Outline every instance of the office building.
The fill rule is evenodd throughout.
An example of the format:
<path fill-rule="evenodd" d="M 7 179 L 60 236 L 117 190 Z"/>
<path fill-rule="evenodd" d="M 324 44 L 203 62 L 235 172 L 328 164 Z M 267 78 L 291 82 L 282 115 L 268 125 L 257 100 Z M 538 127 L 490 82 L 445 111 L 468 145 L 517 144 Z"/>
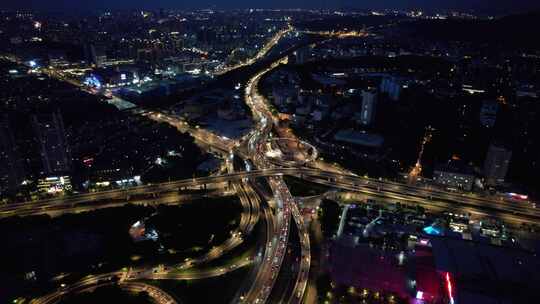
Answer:
<path fill-rule="evenodd" d="M 395 101 L 399 100 L 401 94 L 402 86 L 402 81 L 398 78 L 394 76 L 386 76 L 382 78 L 380 89 L 381 93 L 386 93 L 391 100 Z"/>
<path fill-rule="evenodd" d="M 21 184 L 25 177 L 25 173 L 23 169 L 22 160 L 17 150 L 17 146 L 7 116 L 0 116 L 0 192 L 2 192 L 16 189 Z"/>
<path fill-rule="evenodd" d="M 463 190 L 468 191 L 472 190 L 473 185 L 474 181 L 474 176 L 473 169 L 462 161 L 456 158 L 454 158 L 446 163 L 436 166 L 434 173 L 434 181 L 439 184 L 450 190 Z"/>
<path fill-rule="evenodd" d="M 71 179 L 70 176 L 52 176 L 39 179 L 37 187 L 40 193 L 52 194 L 52 195 L 71 191 L 72 189 Z"/>
<path fill-rule="evenodd" d="M 484 165 L 484 169 L 485 183 L 490 186 L 495 186 L 504 183 L 505 178 L 507 173 L 509 164 L 512 156 L 512 151 L 502 146 L 495 144 L 491 144 L 489 147 Z"/>
<path fill-rule="evenodd" d="M 71 162 L 70 153 L 66 137 L 63 121 L 59 112 L 55 112 L 45 115 L 34 115 L 32 118 L 32 123 L 39 146 L 42 163 L 42 172 L 47 176 L 56 175 L 59 173 L 69 172 L 71 168 Z"/>
<path fill-rule="evenodd" d="M 491 128 L 495 125 L 499 106 L 497 102 L 493 101 L 484 101 L 481 108 L 480 113 L 480 121 L 482 125 L 483 126 L 487 128 Z"/>
<path fill-rule="evenodd" d="M 370 125 L 374 122 L 376 110 L 377 98 L 377 91 L 373 89 L 370 89 L 362 91 L 362 104 L 361 111 L 359 119 L 360 124 L 366 126 Z"/>
<path fill-rule="evenodd" d="M 89 43 L 85 45 L 84 50 L 85 56 L 88 63 L 92 64 L 97 67 L 101 67 L 107 60 L 106 52 L 104 48 L 104 47 L 94 45 L 94 44 Z"/>

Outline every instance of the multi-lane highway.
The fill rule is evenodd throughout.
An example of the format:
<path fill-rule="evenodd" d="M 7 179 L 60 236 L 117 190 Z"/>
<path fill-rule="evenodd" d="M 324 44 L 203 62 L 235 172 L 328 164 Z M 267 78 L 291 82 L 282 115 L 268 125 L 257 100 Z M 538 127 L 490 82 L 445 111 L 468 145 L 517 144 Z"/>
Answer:
<path fill-rule="evenodd" d="M 396 202 L 402 200 L 407 200 L 426 207 L 459 208 L 490 214 L 494 216 L 500 215 L 512 216 L 514 222 L 532 222 L 540 217 L 540 210 L 527 203 L 519 203 L 511 201 L 485 198 L 411 186 L 406 184 L 390 183 L 357 176 L 302 167 L 292 168 L 275 168 L 242 172 L 236 172 L 222 175 L 182 180 L 152 185 L 148 185 L 124 189 L 99 192 L 52 199 L 29 203 L 0 205 L 0 217 L 44 214 L 54 211 L 69 213 L 104 205 L 109 206 L 119 206 L 129 203 L 150 204 L 154 202 L 172 202 L 184 199 L 188 200 L 198 196 L 196 194 L 184 195 L 177 192 L 187 189 L 218 189 L 215 195 L 229 195 L 233 193 L 229 186 L 229 182 L 250 178 L 289 175 L 338 189 L 354 191 L 368 195 L 394 197 Z"/>
<path fill-rule="evenodd" d="M 114 272 L 98 275 L 89 275 L 78 282 L 69 286 L 60 287 L 59 289 L 43 297 L 31 300 L 30 304 L 51 304 L 58 303 L 63 298 L 68 295 L 89 292 L 101 287 L 117 284 L 121 288 L 128 291 L 136 293 L 141 292 L 146 292 L 149 297 L 156 303 L 161 304 L 175 304 L 179 303 L 175 298 L 166 292 L 154 286 L 140 282 L 127 281 L 121 279 L 123 272 Z"/>
<path fill-rule="evenodd" d="M 69 285 L 43 297 L 35 299 L 32 303 L 39 304 L 48 304 L 57 303 L 64 295 L 68 294 L 79 293 L 92 290 L 98 287 L 116 283 L 116 278 L 120 278 L 120 282 L 119 286 L 130 291 L 146 291 L 157 303 L 168 304 L 177 303 L 172 297 L 165 292 L 153 286 L 131 281 L 143 279 L 169 279 L 182 280 L 199 279 L 217 276 L 233 271 L 251 264 L 251 258 L 246 258 L 226 267 L 217 267 L 213 269 L 201 270 L 194 270 L 187 272 L 181 272 L 187 268 L 191 268 L 197 265 L 207 263 L 218 258 L 242 244 L 244 236 L 250 234 L 258 220 L 260 211 L 259 208 L 259 197 L 248 191 L 247 191 L 240 185 L 235 185 L 234 188 L 239 197 L 243 210 L 238 228 L 231 232 L 230 238 L 220 245 L 213 248 L 204 255 L 194 259 L 188 259 L 179 264 L 163 266 L 157 269 L 145 267 L 130 269 L 126 272 L 120 271 L 94 276 L 88 276 L 79 281 L 74 284 Z"/>
<path fill-rule="evenodd" d="M 289 23 L 288 27 L 276 33 L 257 53 L 254 57 L 252 57 L 245 61 L 229 67 L 225 67 L 216 73 L 218 75 L 222 75 L 243 67 L 251 65 L 264 58 L 275 45 L 287 34 L 293 31 L 292 27 Z"/>
<path fill-rule="evenodd" d="M 264 263 L 265 269 L 261 270 L 262 274 L 268 276 L 263 278 L 257 289 L 251 291 L 246 298 L 246 303 L 264 303 L 268 299 L 277 280 L 287 249 L 291 216 L 297 226 L 301 242 L 302 254 L 301 265 L 293 291 L 293 299 L 301 300 L 306 286 L 306 280 L 302 279 L 308 275 L 310 265 L 309 252 L 309 236 L 306 241 L 307 231 L 300 216 L 294 200 L 282 176 L 275 176 L 267 179 L 278 208 L 276 221 L 278 224 L 277 235 L 272 238 L 275 243 L 269 242 L 268 246 L 274 246 L 267 251 L 272 253 L 265 257 Z M 247 147 L 248 154 L 258 168 L 263 169 L 269 169 L 275 167 L 268 158 L 268 148 L 266 144 L 272 130 L 277 124 L 278 120 L 273 116 L 267 99 L 259 93 L 258 86 L 262 77 L 280 65 L 284 58 L 280 58 L 267 68 L 253 76 L 249 81 L 245 89 L 245 101 L 250 108 L 257 127 L 244 142 Z M 279 149 L 278 146 L 271 149 Z"/>

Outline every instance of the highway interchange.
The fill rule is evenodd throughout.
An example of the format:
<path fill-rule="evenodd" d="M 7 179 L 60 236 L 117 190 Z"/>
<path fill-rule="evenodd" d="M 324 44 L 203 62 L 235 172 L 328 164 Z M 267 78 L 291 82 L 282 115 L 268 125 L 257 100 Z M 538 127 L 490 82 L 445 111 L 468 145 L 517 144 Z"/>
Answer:
<path fill-rule="evenodd" d="M 231 140 L 187 123 L 181 118 L 167 112 L 150 111 L 142 113 L 150 119 L 171 124 L 183 132 L 189 132 L 200 144 L 220 153 L 227 162 L 227 174 L 122 189 L 76 195 L 29 203 L 0 206 L 0 217 L 46 214 L 55 215 L 134 203 L 141 204 L 174 204 L 200 197 L 201 194 L 182 194 L 185 189 L 208 189 L 211 195 L 238 195 L 242 206 L 242 213 L 239 226 L 227 241 L 198 258 L 185 260 L 177 264 L 154 268 L 129 269 L 105 274 L 88 276 L 76 283 L 59 289 L 31 302 L 41 304 L 56 303 L 67 294 L 92 290 L 103 285 L 112 284 L 112 278 L 118 278 L 120 287 L 133 291 L 146 290 L 157 303 L 170 304 L 179 302 L 174 297 L 155 287 L 137 281 L 141 279 L 197 279 L 218 276 L 249 265 L 254 265 L 231 303 L 266 303 L 276 298 L 281 303 L 301 303 L 308 283 L 308 276 L 311 263 L 309 235 L 295 198 L 291 194 L 284 180 L 283 176 L 291 176 L 322 185 L 380 199 L 386 202 L 400 202 L 418 205 L 435 212 L 446 211 L 469 214 L 480 217 L 496 217 L 512 225 L 518 226 L 523 223 L 536 223 L 540 217 L 539 211 L 531 205 L 448 192 L 437 189 L 361 177 L 313 159 L 296 164 L 290 160 L 282 161 L 278 158 L 268 158 L 270 134 L 274 132 L 282 137 L 297 140 L 291 132 L 278 126 L 278 118 L 271 112 L 268 100 L 258 92 L 260 79 L 284 62 L 285 55 L 254 75 L 245 85 L 245 101 L 252 112 L 255 128 L 239 140 Z M 199 271 L 187 271 L 194 267 L 216 259 L 242 244 L 245 236 L 251 234 L 259 221 L 265 222 L 265 228 L 258 238 L 264 240 L 251 257 L 244 258 L 231 265 Z M 293 280 L 288 280 L 290 293 L 277 295 L 271 294 L 280 283 L 280 273 L 287 251 L 292 224 L 297 228 L 300 250 L 299 263 Z M 259 61 L 287 34 L 294 32 L 291 26 L 275 35 L 254 58 L 236 67 L 224 70 L 224 73 Z M 254 167 L 239 172 L 232 161 L 235 157 L 252 162 Z M 266 199 L 255 179 L 263 177 L 271 190 L 270 199 Z M 355 33 L 318 33 L 335 38 L 365 35 Z M 290 145 L 270 147 L 274 149 L 295 149 Z M 290 154 L 295 151 L 283 151 Z"/>

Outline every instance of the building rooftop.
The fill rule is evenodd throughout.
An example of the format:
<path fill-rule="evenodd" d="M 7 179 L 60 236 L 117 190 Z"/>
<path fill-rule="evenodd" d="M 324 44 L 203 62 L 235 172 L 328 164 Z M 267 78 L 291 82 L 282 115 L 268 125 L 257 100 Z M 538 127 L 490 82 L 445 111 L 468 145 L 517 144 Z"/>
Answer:
<path fill-rule="evenodd" d="M 334 137 L 336 140 L 354 144 L 370 147 L 380 147 L 384 143 L 384 139 L 381 135 L 373 134 L 351 130 L 341 130 L 336 133 Z"/>
<path fill-rule="evenodd" d="M 536 290 L 536 286 L 540 286 L 540 258 L 536 255 L 519 249 L 497 246 L 481 243 L 449 238 L 432 238 L 431 241 L 436 267 L 439 272 L 449 272 L 454 276 L 456 283 L 456 303 L 540 303 L 540 294 Z"/>
<path fill-rule="evenodd" d="M 447 172 L 463 174 L 472 175 L 474 174 L 474 172 L 471 166 L 470 166 L 462 160 L 456 158 L 452 158 L 452 159 L 445 163 L 439 164 L 436 166 L 435 171 Z"/>

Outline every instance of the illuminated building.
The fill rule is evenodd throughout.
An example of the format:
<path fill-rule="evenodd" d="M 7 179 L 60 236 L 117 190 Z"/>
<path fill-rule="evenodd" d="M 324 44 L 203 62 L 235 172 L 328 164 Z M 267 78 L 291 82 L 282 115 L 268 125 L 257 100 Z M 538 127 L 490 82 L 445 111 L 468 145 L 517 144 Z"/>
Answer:
<path fill-rule="evenodd" d="M 391 100 L 395 101 L 399 100 L 401 93 L 402 85 L 401 80 L 396 77 L 392 76 L 386 76 L 382 78 L 382 79 L 380 87 L 380 91 L 387 94 Z"/>
<path fill-rule="evenodd" d="M 411 265 L 414 270 L 409 281 L 409 287 L 414 291 L 413 294 L 416 301 L 410 302 L 415 304 L 426 303 L 439 303 L 442 299 L 441 291 L 442 279 L 440 274 L 437 270 L 433 252 L 432 251 L 430 240 L 421 238 L 414 248 L 413 254 L 411 257 Z"/>
<path fill-rule="evenodd" d="M 63 193 L 67 191 L 71 191 L 72 189 L 71 178 L 68 176 L 53 176 L 44 178 L 38 180 L 38 184 L 37 186 L 40 193 L 54 194 Z"/>
<path fill-rule="evenodd" d="M 423 231 L 427 234 L 432 235 L 441 235 L 443 234 L 442 230 L 438 227 L 431 225 L 432 226 L 428 226 L 424 228 L 423 227 Z"/>
<path fill-rule="evenodd" d="M 471 168 L 460 160 L 458 159 L 453 159 L 442 165 L 437 166 L 434 171 L 434 181 L 450 190 L 462 190 L 471 191 L 474 181 L 474 176 L 472 168 Z"/>
<path fill-rule="evenodd" d="M 16 144 L 14 138 L 7 116 L 0 116 L 0 193 L 7 189 L 14 189 L 19 185 L 20 185 L 24 178 L 24 173 L 21 161 L 19 157 Z"/>
<path fill-rule="evenodd" d="M 69 63 L 67 60 L 67 56 L 64 52 L 55 50 L 53 51 L 49 51 L 48 56 L 48 61 L 50 66 L 57 67 L 64 65 L 69 65 Z"/>
<path fill-rule="evenodd" d="M 100 79 L 95 75 L 94 74 L 90 74 L 84 79 L 83 83 L 87 86 L 98 90 L 102 88 L 102 84 Z"/>
<path fill-rule="evenodd" d="M 495 124 L 497 116 L 497 114 L 499 106 L 495 101 L 484 101 L 481 108 L 480 113 L 480 121 L 482 125 L 483 126 L 487 128 L 492 128 Z"/>
<path fill-rule="evenodd" d="M 367 126 L 372 124 L 374 120 L 375 116 L 377 100 L 377 90 L 372 89 L 362 91 L 362 106 L 360 116 L 360 120 L 359 118 L 361 124 Z"/>
<path fill-rule="evenodd" d="M 88 74 L 84 78 L 83 83 L 87 86 L 94 89 L 99 90 L 103 88 L 113 88 L 132 85 L 144 82 L 139 80 L 137 73 L 131 69 L 114 69 L 108 68 L 106 69 L 98 69 Z"/>
<path fill-rule="evenodd" d="M 486 184 L 492 186 L 499 185 L 503 183 L 508 170 L 508 168 L 512 155 L 512 151 L 501 146 L 492 143 L 489 147 L 484 165 L 484 172 L 485 180 Z"/>
<path fill-rule="evenodd" d="M 138 242 L 148 240 L 157 241 L 159 237 L 158 233 L 155 229 L 151 228 L 149 230 L 146 226 L 145 220 L 141 220 L 143 221 L 138 221 L 131 226 L 129 230 L 129 233 L 132 239 L 136 242 Z"/>
<path fill-rule="evenodd" d="M 442 303 L 454 304 L 463 303 L 473 303 L 477 304 L 490 303 L 539 303 L 540 297 L 536 290 L 540 280 L 538 270 L 540 266 L 540 259 L 533 253 L 515 248 L 500 246 L 496 246 L 486 243 L 450 238 L 433 237 L 429 239 L 429 247 L 424 247 L 425 255 L 431 259 L 437 276 L 422 283 L 417 279 L 417 290 L 423 291 L 434 281 L 438 283 L 431 288 L 440 288 L 440 296 L 446 300 Z M 420 251 L 420 247 L 416 247 L 416 252 Z"/>
<path fill-rule="evenodd" d="M 462 87 L 462 89 L 463 91 L 468 93 L 472 95 L 477 94 L 482 94 L 486 92 L 484 89 L 478 88 L 471 85 L 467 85 L 465 83 Z"/>
<path fill-rule="evenodd" d="M 69 148 L 66 139 L 66 135 L 62 118 L 59 112 L 54 112 L 47 115 L 34 115 L 32 118 L 32 123 L 40 149 L 40 153 L 43 167 L 43 173 L 48 176 L 71 171 L 71 161 Z"/>

